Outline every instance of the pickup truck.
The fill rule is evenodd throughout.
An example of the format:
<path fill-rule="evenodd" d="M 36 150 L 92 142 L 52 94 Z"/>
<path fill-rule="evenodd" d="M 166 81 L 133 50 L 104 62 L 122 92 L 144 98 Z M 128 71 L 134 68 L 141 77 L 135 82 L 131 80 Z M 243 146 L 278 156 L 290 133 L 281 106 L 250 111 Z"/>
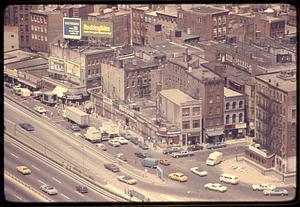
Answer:
<path fill-rule="evenodd" d="M 175 152 L 170 155 L 174 158 L 183 157 L 193 156 L 194 154 L 194 152 L 189 151 L 191 152 L 185 151 L 181 151 L 179 152 Z"/>
<path fill-rule="evenodd" d="M 171 147 L 173 148 L 168 148 L 163 150 L 163 154 L 171 154 L 175 152 L 180 152 L 182 149 L 178 147 Z"/>
<path fill-rule="evenodd" d="M 210 143 L 207 145 L 207 149 L 214 149 L 226 147 L 226 144 L 223 142 L 218 142 L 214 143 Z"/>

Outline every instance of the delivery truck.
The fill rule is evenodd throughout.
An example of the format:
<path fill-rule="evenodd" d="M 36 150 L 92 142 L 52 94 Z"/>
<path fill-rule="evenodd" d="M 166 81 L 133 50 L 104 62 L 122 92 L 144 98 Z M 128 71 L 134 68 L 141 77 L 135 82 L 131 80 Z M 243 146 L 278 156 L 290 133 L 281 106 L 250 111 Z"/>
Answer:
<path fill-rule="evenodd" d="M 216 151 L 214 152 L 209 154 L 207 161 L 206 159 L 206 164 L 210 166 L 213 166 L 218 164 L 223 161 L 223 153 L 221 152 Z"/>
<path fill-rule="evenodd" d="M 65 109 L 64 113 L 64 117 L 69 120 L 77 124 L 82 127 L 89 126 L 90 122 L 89 118 L 89 114 L 86 113 L 76 108 L 71 106 L 67 106 Z"/>
<path fill-rule="evenodd" d="M 86 134 L 84 135 L 86 140 L 90 141 L 92 143 L 97 143 L 101 142 L 101 133 L 97 128 L 93 127 L 89 127 L 87 130 Z"/>
<path fill-rule="evenodd" d="M 29 89 L 25 88 L 21 88 L 20 91 L 20 93 L 21 97 L 26 98 L 30 97 L 31 95 L 31 91 Z"/>

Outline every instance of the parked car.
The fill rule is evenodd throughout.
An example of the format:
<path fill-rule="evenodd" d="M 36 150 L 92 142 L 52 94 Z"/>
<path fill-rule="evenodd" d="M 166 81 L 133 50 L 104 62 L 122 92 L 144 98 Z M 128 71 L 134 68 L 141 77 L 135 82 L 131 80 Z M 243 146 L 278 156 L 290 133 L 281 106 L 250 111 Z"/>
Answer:
<path fill-rule="evenodd" d="M 214 143 L 208 143 L 207 148 L 208 149 L 214 149 L 226 147 L 226 144 L 223 142 L 218 142 Z"/>
<path fill-rule="evenodd" d="M 56 195 L 58 193 L 56 189 L 52 186 L 44 184 L 45 185 L 43 185 L 40 187 L 42 191 L 48 194 L 49 195 Z"/>
<path fill-rule="evenodd" d="M 257 191 L 269 190 L 273 190 L 277 187 L 275 185 L 271 184 L 254 184 L 256 185 L 252 185 L 252 188 L 254 191 L 259 190 Z"/>
<path fill-rule="evenodd" d="M 131 140 L 130 140 L 133 144 L 137 145 L 141 142 L 137 139 L 139 138 L 134 137 L 133 136 Z"/>
<path fill-rule="evenodd" d="M 103 151 L 107 151 L 107 149 L 105 145 L 101 143 L 98 143 L 95 145 Z"/>
<path fill-rule="evenodd" d="M 170 173 L 168 176 L 170 179 L 178 181 L 183 182 L 187 181 L 188 177 L 183 174 L 184 173 L 177 172 L 175 173 Z"/>
<path fill-rule="evenodd" d="M 126 133 L 121 133 L 120 135 L 126 139 L 127 140 L 131 140 L 132 138 L 132 136 L 130 134 Z"/>
<path fill-rule="evenodd" d="M 120 172 L 120 171 L 119 167 L 112 163 L 106 163 L 108 164 L 104 164 L 104 167 L 109 170 L 113 172 Z"/>
<path fill-rule="evenodd" d="M 27 123 L 20 123 L 19 126 L 24 129 L 28 131 L 34 131 L 34 128 L 31 124 Z"/>
<path fill-rule="evenodd" d="M 141 143 L 138 144 L 138 145 L 141 149 L 145 150 L 149 149 L 149 146 L 146 144 L 141 142 Z"/>
<path fill-rule="evenodd" d="M 152 157 L 152 155 L 150 153 L 146 152 L 137 152 L 133 153 L 136 154 L 134 155 L 140 158 Z"/>
<path fill-rule="evenodd" d="M 190 151 L 194 151 L 203 150 L 203 146 L 199 145 L 190 145 L 192 146 L 188 146 L 187 150 Z"/>
<path fill-rule="evenodd" d="M 270 190 L 272 189 L 264 190 L 263 189 L 263 194 L 267 196 L 271 195 L 278 196 L 286 196 L 288 195 L 288 191 L 285 189 L 281 189 L 275 188 L 277 189 L 274 189 Z"/>
<path fill-rule="evenodd" d="M 165 159 L 160 159 L 160 164 L 166 166 L 170 165 L 171 163 L 169 160 Z"/>
<path fill-rule="evenodd" d="M 5 84 L 4 85 L 9 88 L 13 88 L 13 84 L 11 83 L 5 82 Z"/>
<path fill-rule="evenodd" d="M 222 185 L 218 183 L 208 183 L 204 185 L 205 189 L 216 191 L 221 192 L 225 192 L 227 191 L 227 187 Z"/>
<path fill-rule="evenodd" d="M 31 170 L 26 166 L 17 166 L 16 169 L 18 172 L 24 175 L 26 175 L 31 174 Z"/>
<path fill-rule="evenodd" d="M 117 158 L 123 161 L 127 162 L 127 158 L 123 155 L 125 154 L 119 153 L 116 155 Z"/>
<path fill-rule="evenodd" d="M 108 144 L 114 147 L 119 147 L 120 146 L 120 142 L 119 142 L 115 140 L 112 139 L 108 141 Z"/>
<path fill-rule="evenodd" d="M 117 141 L 122 145 L 127 144 L 130 142 L 123 137 L 116 137 L 112 139 Z"/>
<path fill-rule="evenodd" d="M 76 124 L 71 124 L 70 127 L 71 130 L 74 131 L 80 131 L 80 127 Z"/>
<path fill-rule="evenodd" d="M 74 132 L 76 133 L 72 133 L 76 136 L 84 139 L 85 138 L 84 135 L 83 135 L 80 133 L 78 132 Z"/>
<path fill-rule="evenodd" d="M 171 154 L 175 152 L 180 152 L 182 149 L 179 147 L 170 147 L 172 148 L 167 148 L 163 150 L 163 154 Z"/>
<path fill-rule="evenodd" d="M 78 192 L 83 193 L 88 193 L 88 188 L 85 186 L 78 185 L 75 187 Z"/>
<path fill-rule="evenodd" d="M 37 107 L 34 107 L 34 110 L 37 112 L 42 114 L 47 112 L 47 110 L 43 107 L 39 106 L 35 106 Z"/>
<path fill-rule="evenodd" d="M 199 171 L 199 167 L 194 167 L 189 169 L 195 174 L 201 176 L 199 177 L 207 176 L 207 171 Z"/>
<path fill-rule="evenodd" d="M 137 180 L 133 179 L 132 177 L 123 175 L 124 176 L 119 176 L 116 178 L 120 181 L 130 185 L 133 185 L 137 183 Z"/>

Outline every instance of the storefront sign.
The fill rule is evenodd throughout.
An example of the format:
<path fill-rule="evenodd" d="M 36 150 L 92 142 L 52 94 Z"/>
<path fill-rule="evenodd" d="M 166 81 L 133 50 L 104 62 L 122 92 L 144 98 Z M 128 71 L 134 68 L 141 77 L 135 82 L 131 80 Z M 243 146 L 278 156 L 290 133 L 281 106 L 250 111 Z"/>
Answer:
<path fill-rule="evenodd" d="M 65 99 L 74 100 L 78 100 L 82 99 L 82 94 L 68 94 L 64 96 L 67 98 Z"/>
<path fill-rule="evenodd" d="M 238 129 L 245 129 L 246 127 L 246 123 L 237 123 L 236 125 L 235 123 L 235 128 Z"/>
<path fill-rule="evenodd" d="M 205 132 L 217 131 L 221 131 L 225 130 L 221 127 L 217 128 L 208 128 L 204 129 L 207 131 Z"/>
<path fill-rule="evenodd" d="M 230 124 L 232 125 L 225 125 L 225 129 L 234 129 L 235 128 L 235 124 Z"/>
<path fill-rule="evenodd" d="M 49 67 L 50 65 L 49 69 L 53 71 L 64 72 L 65 72 L 65 61 L 60 59 L 55 59 L 57 58 L 50 57 L 49 60 Z"/>

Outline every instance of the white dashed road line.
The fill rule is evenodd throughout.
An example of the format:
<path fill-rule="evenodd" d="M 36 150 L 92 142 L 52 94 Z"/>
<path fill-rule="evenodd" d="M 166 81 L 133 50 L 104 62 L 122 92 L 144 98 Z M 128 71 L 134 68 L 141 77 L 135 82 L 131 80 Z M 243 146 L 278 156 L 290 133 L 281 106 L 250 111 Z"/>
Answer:
<path fill-rule="evenodd" d="M 43 184 L 46 184 L 40 180 L 37 181 Z"/>
<path fill-rule="evenodd" d="M 60 183 L 62 182 L 56 179 L 57 178 L 52 177 L 52 179 L 59 183 Z"/>
<path fill-rule="evenodd" d="M 16 158 L 18 158 L 18 156 L 14 155 L 16 154 L 11 153 L 10 154 Z"/>

